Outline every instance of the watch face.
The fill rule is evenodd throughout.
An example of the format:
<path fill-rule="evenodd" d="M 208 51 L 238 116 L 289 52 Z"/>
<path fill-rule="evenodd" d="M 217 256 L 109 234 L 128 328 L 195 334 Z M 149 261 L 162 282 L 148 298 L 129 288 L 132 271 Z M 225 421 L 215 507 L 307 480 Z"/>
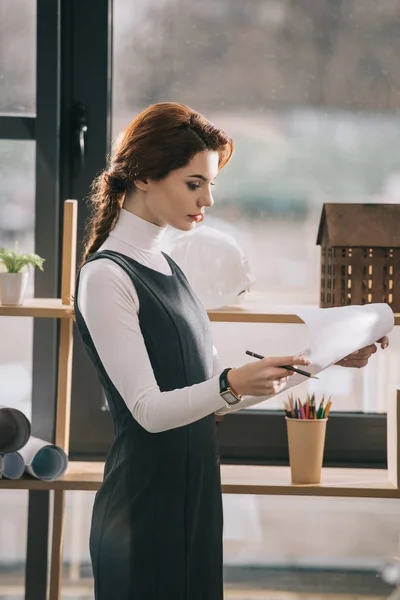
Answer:
<path fill-rule="evenodd" d="M 221 394 L 226 402 L 231 405 L 238 403 L 240 400 L 233 394 L 229 391 L 226 391 Z"/>

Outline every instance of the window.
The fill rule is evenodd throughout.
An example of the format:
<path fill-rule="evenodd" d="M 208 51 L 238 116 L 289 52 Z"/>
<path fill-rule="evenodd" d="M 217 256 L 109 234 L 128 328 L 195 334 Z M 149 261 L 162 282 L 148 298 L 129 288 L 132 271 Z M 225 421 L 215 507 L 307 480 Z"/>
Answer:
<path fill-rule="evenodd" d="M 35 216 L 35 143 L 31 141 L 22 141 L 0 140 L 0 246 L 12 248 L 17 241 L 20 250 L 29 253 L 35 251 L 34 236 Z M 1 317 L 0 322 L 0 338 L 8 341 L 0 346 L 0 405 L 11 406 L 22 411 L 31 420 L 32 364 L 32 352 L 33 320 L 29 318 L 14 318 Z M 31 297 L 33 296 L 34 275 L 30 273 L 26 294 Z"/>
<path fill-rule="evenodd" d="M 40 297 L 58 296 L 58 236 L 61 229 L 58 216 L 59 196 L 59 153 L 60 105 L 58 81 L 59 51 L 58 41 L 60 4 L 28 0 L 0 1 L 0 244 L 9 245 L 18 240 L 20 248 L 29 252 L 34 251 L 46 258 L 44 273 L 36 272 L 29 277 L 28 294 Z M 57 343 L 57 323 L 53 319 L 4 318 L 0 318 L 0 332 L 3 343 L 0 355 L 0 404 L 17 406 L 31 418 L 33 435 L 52 441 L 55 410 Z M 14 540 L 7 558 L 15 562 L 8 564 L 1 556 L 1 569 L 14 567 L 19 578 L 25 567 L 26 597 L 45 597 L 47 575 L 47 543 L 49 524 L 49 493 L 32 491 L 28 493 L 11 492 L 1 497 L 7 505 L 1 512 L 1 530 Z M 16 540 L 24 537 L 25 519 L 29 510 L 26 569 Z"/>
<path fill-rule="evenodd" d="M 315 246 L 322 202 L 395 202 L 399 200 L 400 119 L 397 112 L 400 78 L 396 60 L 400 17 L 394 5 L 377 6 L 357 0 L 316 4 L 254 0 L 242 4 L 227 0 L 209 0 L 188 6 L 183 0 L 137 1 L 114 0 L 114 36 L 112 124 L 114 137 L 141 109 L 154 102 L 171 100 L 185 103 L 200 111 L 235 138 L 236 151 L 231 162 L 218 177 L 214 206 L 204 223 L 232 234 L 245 249 L 255 281 L 251 293 L 270 305 L 317 304 L 335 293 L 329 272 L 325 290 L 320 290 L 320 248 Z M 296 391 L 304 394 L 307 390 L 334 395 L 333 414 L 385 413 L 389 391 L 398 383 L 392 365 L 399 359 L 400 346 L 395 332 L 390 349 L 374 357 L 362 372 L 335 366 L 322 374 L 318 382 L 306 383 Z M 215 342 L 225 365 L 245 363 L 244 346 L 268 356 L 302 348 L 306 337 L 302 326 L 223 324 L 213 324 Z M 254 418 L 262 412 L 271 419 L 282 406 L 282 396 L 254 408 Z M 245 416 L 228 417 L 220 426 L 221 436 L 229 428 L 228 422 Z M 385 451 L 385 439 L 381 438 L 381 461 Z M 384 420 L 378 420 L 380 429 L 384 437 Z M 241 444 L 238 424 L 236 443 Z"/>
<path fill-rule="evenodd" d="M 400 119 L 396 111 L 397 87 L 396 47 L 398 43 L 394 25 L 399 23 L 398 9 L 366 5 L 360 0 L 345 3 L 330 2 L 319 8 L 299 3 L 252 0 L 240 6 L 231 0 L 208 0 L 188 6 L 183 0 L 156 1 L 142 0 L 134 4 L 126 0 L 115 0 L 113 94 L 113 134 L 117 133 L 141 109 L 153 102 L 172 100 L 183 102 L 202 112 L 234 137 L 236 149 L 232 162 L 219 176 L 215 196 L 216 202 L 205 221 L 233 234 L 245 248 L 256 282 L 254 288 L 270 304 L 316 303 L 319 290 L 319 249 L 315 244 L 322 202 L 390 202 L 399 197 Z M 389 33 L 381 40 L 376 25 Z M 387 51 L 378 52 L 383 40 Z M 346 54 L 350 40 L 352 51 Z"/>
<path fill-rule="evenodd" d="M 200 4 L 171 0 L 114 0 L 114 32 L 109 31 L 109 0 L 96 0 L 96 11 L 83 11 L 80 0 L 61 3 L 37 3 L 30 0 L 0 0 L 0 45 L 6 45 L 4 33 L 13 34 L 28 49 L 15 55 L 14 63 L 0 68 L 0 108 L 9 115 L 0 119 L 0 143 L 0 183 L 7 196 L 13 177 L 19 190 L 18 206 L 33 204 L 35 141 L 37 145 L 36 218 L 18 237 L 28 244 L 30 227 L 36 229 L 36 249 L 48 258 L 47 269 L 36 277 L 36 292 L 47 296 L 58 293 L 59 207 L 66 197 L 84 198 L 95 175 L 103 166 L 110 140 L 109 117 L 114 135 L 144 106 L 162 99 L 186 101 L 226 128 L 236 138 L 238 151 L 231 165 L 220 177 L 216 205 L 209 222 L 235 234 L 244 246 L 257 279 L 255 291 L 272 303 L 317 302 L 319 249 L 314 246 L 320 207 L 324 199 L 347 201 L 355 194 L 360 199 L 397 198 L 398 139 L 396 118 L 398 19 L 394 6 L 365 6 L 362 0 L 322 3 L 320 12 L 302 10 L 303 2 L 264 0 L 206 0 Z M 268 563 L 276 554 L 273 533 L 281 544 L 282 562 L 298 563 L 304 555 L 304 548 L 284 544 L 288 522 L 298 526 L 300 516 L 310 518 L 304 539 L 314 546 L 305 553 L 316 562 L 322 557 L 316 533 L 329 534 L 341 525 L 354 532 L 354 512 L 332 500 L 269 499 L 225 497 L 227 566 L 254 562 L 257 557 Z M 273 404 L 234 415 L 219 425 L 224 459 L 286 463 L 284 426 L 279 399 Z M 101 389 L 82 351 L 75 349 L 71 455 L 103 459 L 112 435 L 111 419 L 102 409 Z M 342 413 L 332 419 L 326 450 L 329 463 L 382 465 L 385 456 L 385 417 Z M 324 385 L 337 387 L 335 408 L 385 412 L 386 385 L 395 385 L 400 342 L 397 331 L 382 369 L 351 373 L 337 367 Z M 303 345 L 304 327 L 214 324 L 215 340 L 224 362 L 238 364 L 244 359 L 242 343 L 269 354 L 283 352 L 288 339 L 299 346 Z M 35 324 L 35 377 L 32 383 L 36 431 L 48 436 L 54 421 L 55 328 L 50 322 Z M 381 502 L 360 501 L 354 509 L 366 505 L 356 533 L 365 532 L 362 545 L 350 557 L 356 561 L 380 561 L 395 551 L 395 530 L 389 526 L 398 513 L 393 505 L 383 522 Z M 68 498 L 70 526 L 66 528 L 66 556 L 69 580 L 77 581 L 81 564 L 88 563 L 87 530 L 93 494 L 75 493 Z M 27 536 L 31 562 L 27 597 L 44 597 L 47 555 L 37 552 L 47 537 L 48 513 L 43 492 L 30 494 L 30 524 L 37 530 Z M 69 120 L 75 102 L 87 103 L 89 127 L 87 155 L 80 171 L 73 173 L 69 144 L 74 124 Z M 36 112 L 34 62 L 34 38 L 29 37 L 36 19 L 38 28 L 38 119 L 26 118 Z M 8 206 L 5 225 L 0 217 L 0 242 L 16 237 Z M 114 39 L 112 115 L 108 102 L 110 43 Z M 21 530 L 10 532 L 15 545 L 14 561 L 22 556 Z M 11 80 L 18 72 L 26 76 L 26 84 L 13 94 Z M 280 520 L 271 536 L 271 506 L 281 509 Z M 11 522 L 22 522 L 20 513 L 1 521 L 1 533 L 7 532 Z M 80 234 L 87 213 L 81 201 L 79 215 Z M 376 551 L 377 534 L 384 526 L 383 545 Z M 331 555 L 323 557 L 324 563 L 335 564 L 335 548 Z M 328 525 L 324 518 L 338 508 L 337 516 Z M 20 493 L 10 500 L 19 512 Z M 357 53 L 349 54 L 349 35 Z M 22 123 L 26 138 L 22 139 L 18 123 Z M 64 60 L 59 62 L 60 39 Z M 1 134 L 14 128 L 11 138 Z"/>
<path fill-rule="evenodd" d="M 0 0 L 0 246 L 12 247 L 17 240 L 21 251 L 35 252 L 35 226 L 36 148 L 29 116 L 35 112 L 36 42 L 36 2 L 32 0 L 18 0 L 11 2 Z M 32 412 L 33 319 L 28 318 L 0 318 L 0 405 L 10 406 L 19 409 L 31 420 Z M 23 578 L 25 569 L 24 554 L 18 545 L 18 540 L 26 538 L 29 494 L 12 490 L 1 495 L 0 525 L 1 537 L 11 540 L 0 556 L 0 571 L 3 584 L 6 571 L 10 581 Z M 34 277 L 31 273 L 26 294 L 33 297 Z M 6 593 L 3 587 L 0 593 Z"/>
<path fill-rule="evenodd" d="M 245 600 L 285 598 L 324 597 L 362 598 L 375 592 L 374 598 L 386 598 L 388 592 L 378 575 L 383 565 L 393 556 L 398 556 L 398 528 L 392 525 L 398 521 L 400 508 L 396 500 L 340 498 L 324 498 L 224 495 L 224 599 L 229 600 Z M 93 583 L 88 544 L 94 492 L 67 492 L 66 497 L 66 520 L 64 550 L 65 562 L 63 584 L 63 593 L 71 597 L 79 596 L 83 600 L 93 598 Z M 352 587 L 352 572 L 357 574 L 358 590 Z"/>
<path fill-rule="evenodd" d="M 22 141 L 0 140 L 0 246 L 12 247 L 17 239 L 20 249 L 29 252 L 34 252 L 34 231 L 35 163 L 35 143 L 31 141 Z M 0 395 L 0 406 L 8 406 L 19 409 L 31 420 L 32 408 L 33 318 L 0 317 L 0 324 Z M 13 540 L 10 544 L 6 544 L 7 552 L 0 554 L 0 574 L 7 568 L 11 577 L 20 576 L 21 554 L 15 542 L 17 538 L 21 539 L 26 537 L 28 506 L 28 494 L 11 489 L 8 493 L 3 491 L 1 496 L 0 525 L 1 537 Z M 30 274 L 26 294 L 33 296 L 33 276 Z"/>
<path fill-rule="evenodd" d="M 36 110 L 36 17 L 36 0 L 0 0 L 0 113 L 10 114 L 34 114 Z"/>

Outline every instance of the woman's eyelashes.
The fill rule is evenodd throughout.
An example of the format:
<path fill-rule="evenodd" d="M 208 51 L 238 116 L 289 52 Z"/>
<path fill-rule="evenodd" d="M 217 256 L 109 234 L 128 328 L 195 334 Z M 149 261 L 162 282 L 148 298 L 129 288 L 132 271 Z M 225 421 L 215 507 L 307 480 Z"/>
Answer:
<path fill-rule="evenodd" d="M 196 190 L 200 188 L 202 184 L 199 182 L 187 182 L 186 184 L 188 188 L 192 191 Z M 216 184 L 214 183 L 210 183 L 211 186 L 213 186 Z"/>

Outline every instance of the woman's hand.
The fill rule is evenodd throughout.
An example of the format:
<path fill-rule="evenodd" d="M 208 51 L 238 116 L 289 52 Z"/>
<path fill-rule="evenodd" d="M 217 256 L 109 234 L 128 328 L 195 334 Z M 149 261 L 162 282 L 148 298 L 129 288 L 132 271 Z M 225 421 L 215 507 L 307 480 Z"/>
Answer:
<path fill-rule="evenodd" d="M 287 356 L 283 357 L 264 358 L 255 362 L 247 363 L 240 367 L 229 370 L 227 377 L 229 385 L 235 393 L 240 395 L 263 396 L 278 394 L 285 386 L 289 377 L 294 372 L 279 367 L 283 365 L 298 366 L 306 366 L 310 364 L 309 360 L 301 356 Z"/>
<path fill-rule="evenodd" d="M 339 366 L 358 368 L 361 368 L 366 366 L 371 355 L 375 353 L 377 350 L 376 344 L 371 344 L 351 354 L 344 358 L 340 361 L 335 364 Z M 385 336 L 376 342 L 381 344 L 381 348 L 384 349 L 389 345 L 389 338 Z"/>

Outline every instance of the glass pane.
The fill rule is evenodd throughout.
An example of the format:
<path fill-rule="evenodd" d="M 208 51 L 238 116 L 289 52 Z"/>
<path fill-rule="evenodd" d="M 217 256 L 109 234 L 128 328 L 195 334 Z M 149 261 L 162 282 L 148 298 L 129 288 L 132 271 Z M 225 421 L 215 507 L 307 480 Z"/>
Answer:
<path fill-rule="evenodd" d="M 235 140 L 236 152 L 230 165 L 220 173 L 215 194 L 215 205 L 204 223 L 229 230 L 243 246 L 256 280 L 254 287 L 270 303 L 296 303 L 319 304 L 319 248 L 315 245 L 322 202 L 394 202 L 399 200 L 400 120 L 397 109 L 400 96 L 400 72 L 397 59 L 400 40 L 400 14 L 396 3 L 375 3 L 356 0 L 345 2 L 301 3 L 277 0 L 253 0 L 243 3 L 232 0 L 209 0 L 188 3 L 183 0 L 115 0 L 113 107 L 114 135 L 139 111 L 155 101 L 176 101 L 188 104 L 225 129 Z"/>
<path fill-rule="evenodd" d="M 25 576 L 26 544 L 28 508 L 28 492 L 24 491 L 8 490 L 1 490 L 0 499 L 0 538 L 2 542 L 0 545 L 0 600 L 23 600 L 25 596 L 24 591 Z"/>
<path fill-rule="evenodd" d="M 64 571 L 62 589 L 62 600 L 92 600 L 94 596 L 92 570 L 89 549 L 89 540 L 91 520 L 91 516 L 95 494 L 94 492 L 85 492 L 66 492 L 66 515 L 64 549 Z"/>
<path fill-rule="evenodd" d="M 242 600 L 259 597 L 272 600 L 281 596 L 278 590 L 295 593 L 282 596 L 282 600 L 304 598 L 330 598 L 357 599 L 366 598 L 369 592 L 376 599 L 386 598 L 389 594 L 379 577 L 382 566 L 398 555 L 399 547 L 399 527 L 392 527 L 400 508 L 397 501 L 335 498 L 309 498 L 301 497 L 224 495 L 224 546 L 225 584 L 232 597 Z M 249 595 L 233 595 L 233 589 L 248 590 Z M 274 590 L 277 595 L 265 595 L 261 593 Z M 357 584 L 361 587 L 355 588 L 356 572 L 360 577 Z M 253 589 L 259 590 L 260 595 L 252 594 Z"/>
<path fill-rule="evenodd" d="M 224 560 L 225 600 L 294 600 L 340 598 L 344 600 L 361 600 L 365 598 L 385 600 L 392 588 L 384 584 L 380 576 L 382 567 L 399 554 L 399 527 L 392 525 L 399 522 L 400 506 L 397 500 L 291 497 L 236 495 L 224 495 Z M 88 544 L 94 492 L 67 492 L 66 497 L 66 519 L 64 553 L 63 599 L 89 600 L 93 598 L 93 583 Z"/>
<path fill-rule="evenodd" d="M 231 233 L 243 247 L 255 279 L 251 295 L 270 305 L 319 304 L 320 280 L 320 248 L 316 246 L 317 231 L 323 202 L 400 202 L 400 117 L 397 109 L 400 96 L 400 72 L 397 59 L 400 41 L 400 13 L 396 3 L 367 3 L 363 1 L 308 3 L 271 0 L 250 0 L 246 3 L 229 0 L 210 0 L 189 3 L 179 0 L 115 0 L 113 87 L 113 131 L 115 136 L 142 108 L 159 101 L 176 101 L 188 104 L 226 130 L 235 139 L 236 151 L 230 164 L 219 174 L 214 207 L 207 215 L 205 224 Z M 385 411 L 389 388 L 398 382 L 392 368 L 400 351 L 399 341 L 395 337 L 390 350 L 374 358 L 368 368 L 361 371 L 333 367 L 321 376 L 320 389 L 335 390 L 333 409 Z M 217 347 L 225 364 L 242 364 L 244 331 L 249 332 L 249 350 L 276 356 L 284 340 L 296 343 L 298 328 L 222 325 L 214 326 Z M 282 405 L 281 397 L 265 404 L 264 409 Z"/>
<path fill-rule="evenodd" d="M 21 251 L 29 253 L 34 251 L 35 199 L 35 142 L 25 141 L 10 141 L 0 140 L 0 247 L 13 248 L 16 240 Z M 32 360 L 33 319 L 22 317 L 0 317 L 0 339 L 8 341 L 0 345 L 0 405 L 15 407 L 31 418 Z M 26 293 L 27 297 L 33 297 L 34 287 L 34 274 L 30 272 Z"/>
<path fill-rule="evenodd" d="M 35 114 L 36 108 L 36 0 L 0 0 L 0 113 L 15 114 Z"/>

